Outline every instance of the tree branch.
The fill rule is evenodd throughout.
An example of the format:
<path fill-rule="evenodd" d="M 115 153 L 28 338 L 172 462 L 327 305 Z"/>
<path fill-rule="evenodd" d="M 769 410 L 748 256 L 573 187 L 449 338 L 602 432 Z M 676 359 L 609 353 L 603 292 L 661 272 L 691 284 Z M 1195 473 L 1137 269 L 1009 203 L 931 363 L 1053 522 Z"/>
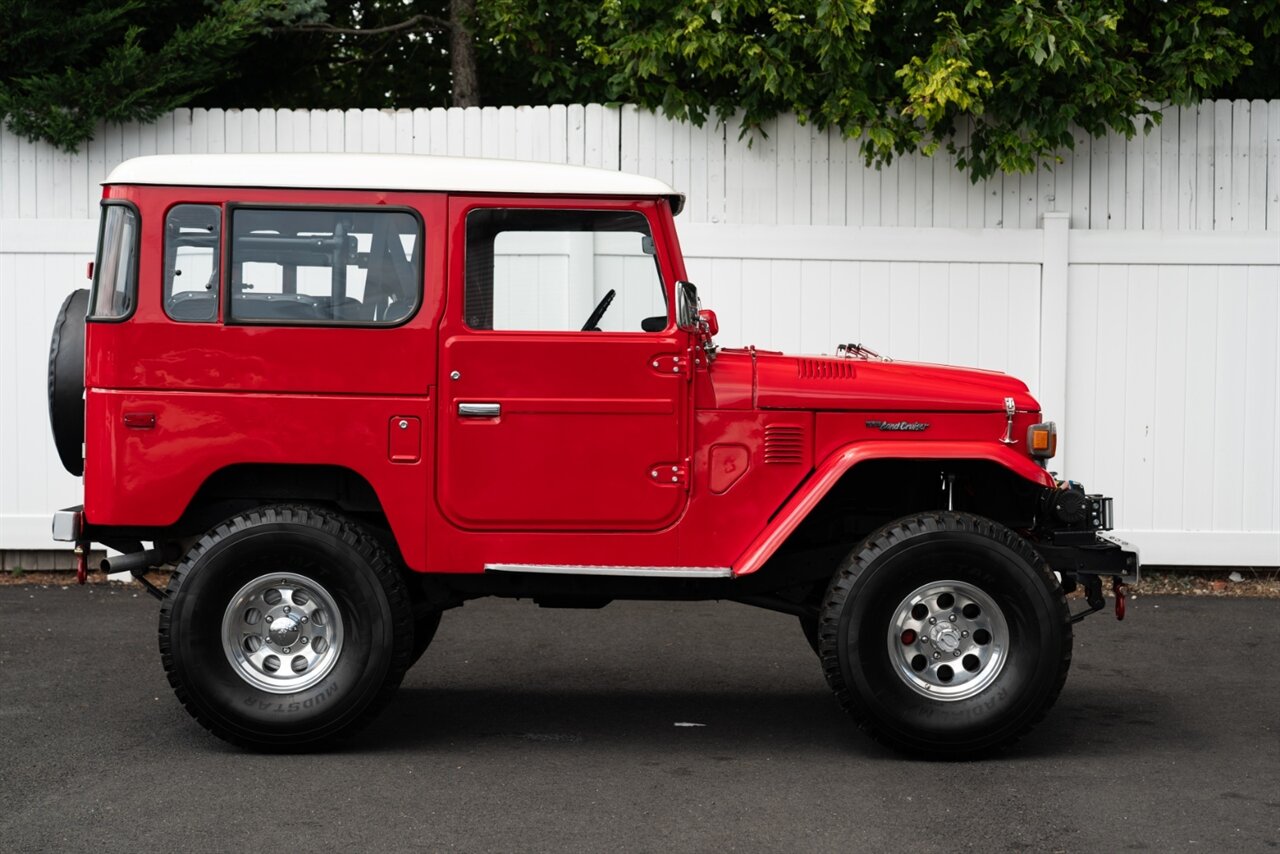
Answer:
<path fill-rule="evenodd" d="M 426 14 L 417 14 L 400 22 L 376 28 L 345 28 L 326 23 L 314 23 L 277 27 L 276 31 L 303 32 L 320 32 L 339 35 L 366 36 L 374 36 L 414 29 L 445 31 L 452 30 L 452 24 L 448 21 Z"/>

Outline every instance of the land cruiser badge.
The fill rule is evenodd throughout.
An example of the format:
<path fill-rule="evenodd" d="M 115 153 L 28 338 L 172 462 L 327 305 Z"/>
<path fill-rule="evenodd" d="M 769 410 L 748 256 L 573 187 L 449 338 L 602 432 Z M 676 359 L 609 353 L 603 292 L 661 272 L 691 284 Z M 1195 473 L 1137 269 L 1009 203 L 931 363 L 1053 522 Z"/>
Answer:
<path fill-rule="evenodd" d="M 865 425 L 869 428 L 873 429 L 877 429 L 884 432 L 921 432 L 928 429 L 931 424 L 923 422 L 901 421 L 892 421 L 874 420 L 870 419 L 865 421 Z"/>

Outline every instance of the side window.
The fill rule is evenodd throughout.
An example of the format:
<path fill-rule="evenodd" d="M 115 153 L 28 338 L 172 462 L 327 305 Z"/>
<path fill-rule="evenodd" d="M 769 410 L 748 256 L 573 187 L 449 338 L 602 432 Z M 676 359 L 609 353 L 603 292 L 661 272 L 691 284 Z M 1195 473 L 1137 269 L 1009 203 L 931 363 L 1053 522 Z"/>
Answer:
<path fill-rule="evenodd" d="M 221 209 L 215 205 L 179 204 L 170 209 L 166 216 L 164 239 L 163 304 L 167 315 L 174 320 L 190 322 L 211 322 L 217 320 L 218 261 Z"/>
<path fill-rule="evenodd" d="M 661 332 L 668 326 L 665 292 L 647 219 L 641 213 L 629 211 L 524 209 L 476 209 L 467 215 L 464 316 L 469 328 L 488 330 Z"/>
<path fill-rule="evenodd" d="M 408 319 L 418 306 L 422 285 L 422 235 L 418 219 L 408 212 L 388 210 L 267 209 L 240 207 L 231 209 L 231 222 L 229 319 L 233 321 L 374 325 L 393 325 Z"/>
<path fill-rule="evenodd" d="M 132 207 L 117 203 L 104 205 L 89 315 L 89 319 L 118 320 L 129 317 L 134 309 L 137 290 L 137 268 L 139 225 L 139 216 Z"/>

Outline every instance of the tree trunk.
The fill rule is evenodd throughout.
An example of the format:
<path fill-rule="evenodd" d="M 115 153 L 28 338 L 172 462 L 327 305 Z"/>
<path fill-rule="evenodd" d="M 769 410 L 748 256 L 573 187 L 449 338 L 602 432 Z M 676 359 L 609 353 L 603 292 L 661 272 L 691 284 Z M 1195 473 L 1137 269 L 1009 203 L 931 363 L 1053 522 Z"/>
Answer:
<path fill-rule="evenodd" d="M 452 102 L 455 107 L 480 106 L 480 91 L 473 39 L 469 28 L 474 16 L 475 0 L 450 0 L 450 56 L 452 76 Z"/>

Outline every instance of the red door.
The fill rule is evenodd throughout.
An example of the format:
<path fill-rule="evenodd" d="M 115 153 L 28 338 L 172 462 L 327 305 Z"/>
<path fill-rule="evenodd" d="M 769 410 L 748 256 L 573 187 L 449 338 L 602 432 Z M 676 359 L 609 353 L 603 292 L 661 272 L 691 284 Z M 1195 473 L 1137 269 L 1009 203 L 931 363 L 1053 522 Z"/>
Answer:
<path fill-rule="evenodd" d="M 661 529 L 674 522 L 686 505 L 690 384 L 682 363 L 688 342 L 667 307 L 673 282 L 670 264 L 652 239 L 659 204 L 511 200 L 501 205 L 454 198 L 450 203 L 453 228 L 448 304 L 441 328 L 436 497 L 447 519 L 464 529 L 575 531 Z M 615 295 L 589 331 L 582 330 L 611 290 Z"/>

